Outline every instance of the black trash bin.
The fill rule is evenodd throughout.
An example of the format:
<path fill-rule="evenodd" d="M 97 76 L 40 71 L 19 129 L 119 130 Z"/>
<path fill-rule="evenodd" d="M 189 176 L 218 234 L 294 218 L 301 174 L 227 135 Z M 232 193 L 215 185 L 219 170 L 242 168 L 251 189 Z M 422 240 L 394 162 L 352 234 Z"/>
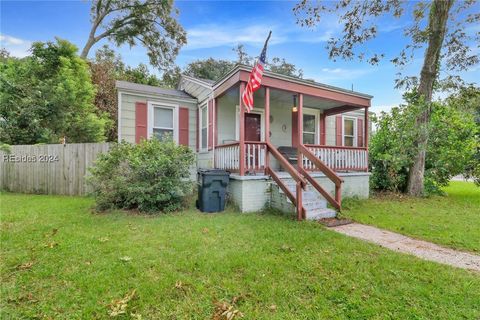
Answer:
<path fill-rule="evenodd" d="M 200 211 L 205 212 L 218 212 L 223 211 L 225 207 L 226 191 L 229 181 L 229 172 L 217 169 L 200 169 L 198 172 L 198 195 L 197 206 Z"/>

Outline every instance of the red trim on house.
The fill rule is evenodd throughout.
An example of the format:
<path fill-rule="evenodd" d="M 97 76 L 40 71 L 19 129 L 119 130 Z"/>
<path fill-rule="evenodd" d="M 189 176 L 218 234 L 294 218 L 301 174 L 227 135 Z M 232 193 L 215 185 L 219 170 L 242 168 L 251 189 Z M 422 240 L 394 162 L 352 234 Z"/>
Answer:
<path fill-rule="evenodd" d="M 148 137 L 147 127 L 148 121 L 147 103 L 143 102 L 136 102 L 135 107 L 135 142 L 138 143 L 143 139 L 147 139 Z"/>
<path fill-rule="evenodd" d="M 336 141 L 336 146 L 342 146 L 343 144 L 342 137 L 343 139 L 343 128 L 342 130 L 343 124 L 343 118 L 341 115 L 337 115 L 335 118 L 335 123 Z"/>
<path fill-rule="evenodd" d="M 196 147 L 197 153 L 199 150 L 199 128 L 200 124 L 199 123 L 199 118 L 200 110 L 201 109 L 197 108 L 196 113 Z"/>
<path fill-rule="evenodd" d="M 245 112 L 242 100 L 242 94 L 245 88 L 245 82 L 241 82 L 239 88 L 239 102 L 240 114 L 239 119 L 240 123 L 239 130 L 239 140 L 240 138 L 239 147 L 240 156 L 239 159 L 239 173 L 242 177 L 245 173 L 245 120 L 244 122 L 245 116 L 244 117 Z"/>
<path fill-rule="evenodd" d="M 264 75 L 262 79 L 262 85 L 283 90 L 294 92 L 300 94 L 300 93 L 322 98 L 335 101 L 342 102 L 346 105 L 361 107 L 365 107 L 370 105 L 370 99 L 365 97 L 356 96 L 345 93 L 335 91 L 324 88 L 320 88 L 294 82 L 290 82 L 290 81 L 272 78 Z M 249 72 L 240 69 L 239 81 L 248 81 L 249 76 Z M 228 81 L 232 81 L 236 78 L 234 74 Z M 220 87 L 215 90 L 219 90 Z"/>
<path fill-rule="evenodd" d="M 364 119 L 365 119 L 364 132 L 364 145 L 368 150 L 369 134 L 369 113 L 368 108 L 365 108 Z"/>
<path fill-rule="evenodd" d="M 213 103 L 214 103 L 215 117 L 214 126 L 215 130 L 214 141 L 214 145 L 217 146 L 218 144 L 218 108 L 218 102 L 216 98 L 214 98 Z"/>
<path fill-rule="evenodd" d="M 295 147 L 295 149 L 298 145 L 298 115 L 299 111 L 295 112 L 292 110 L 292 147 Z"/>
<path fill-rule="evenodd" d="M 211 150 L 213 147 L 213 143 L 214 139 L 213 134 L 213 100 L 209 100 L 208 103 L 208 146 L 208 150 Z"/>
<path fill-rule="evenodd" d="M 359 118 L 357 118 L 357 147 L 363 147 L 364 139 L 363 140 L 364 136 L 363 119 Z"/>
<path fill-rule="evenodd" d="M 179 143 L 180 145 L 189 146 L 189 109 L 184 107 L 180 107 L 179 110 Z"/>
<path fill-rule="evenodd" d="M 360 109 L 365 107 L 354 106 L 352 105 L 346 105 L 344 106 L 336 107 L 329 109 L 325 110 L 324 112 L 326 116 L 330 116 L 348 112 Z"/>
<path fill-rule="evenodd" d="M 326 117 L 324 113 L 321 113 L 320 116 L 320 145 L 325 145 L 326 143 Z"/>

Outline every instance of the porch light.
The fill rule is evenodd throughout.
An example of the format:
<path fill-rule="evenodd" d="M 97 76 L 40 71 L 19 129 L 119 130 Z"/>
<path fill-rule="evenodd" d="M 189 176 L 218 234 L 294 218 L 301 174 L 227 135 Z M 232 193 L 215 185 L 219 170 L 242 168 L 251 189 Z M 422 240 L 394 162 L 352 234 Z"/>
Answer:
<path fill-rule="evenodd" d="M 293 95 L 293 104 L 292 111 L 294 112 L 298 112 L 297 103 L 297 98 L 296 100 L 297 96 L 295 95 Z"/>

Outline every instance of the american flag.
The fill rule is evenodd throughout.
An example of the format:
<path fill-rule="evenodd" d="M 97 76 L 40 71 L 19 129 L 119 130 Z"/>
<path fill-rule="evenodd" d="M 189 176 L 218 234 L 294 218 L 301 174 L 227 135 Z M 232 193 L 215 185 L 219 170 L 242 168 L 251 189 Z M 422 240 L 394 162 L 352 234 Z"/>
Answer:
<path fill-rule="evenodd" d="M 266 51 L 268 42 L 271 35 L 271 30 L 266 40 L 262 51 L 260 56 L 250 74 L 248 82 L 243 92 L 242 101 L 245 107 L 247 112 L 249 112 L 253 109 L 254 105 L 253 97 L 253 93 L 260 88 L 264 70 L 264 66 L 266 62 Z"/>

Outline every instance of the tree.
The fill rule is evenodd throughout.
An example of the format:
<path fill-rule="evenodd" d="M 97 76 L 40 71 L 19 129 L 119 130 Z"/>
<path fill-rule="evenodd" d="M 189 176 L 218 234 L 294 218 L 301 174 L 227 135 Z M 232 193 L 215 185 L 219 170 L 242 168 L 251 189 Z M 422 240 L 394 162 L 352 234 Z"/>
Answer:
<path fill-rule="evenodd" d="M 97 112 L 93 104 L 95 89 L 91 82 L 90 74 L 86 62 L 77 56 L 77 47 L 65 40 L 57 39 L 55 43 L 51 42 L 43 43 L 38 41 L 32 45 L 32 55 L 23 59 L 5 58 L 0 63 L 1 78 L 0 105 L 0 141 L 4 143 L 15 144 L 58 143 L 61 138 L 66 137 L 68 142 L 92 142 L 103 141 L 105 137 L 104 133 L 109 124 L 107 117 L 103 114 Z"/>
<path fill-rule="evenodd" d="M 377 37 L 379 17 L 390 15 L 398 19 L 408 11 L 414 16 L 414 22 L 404 30 L 405 35 L 411 40 L 397 56 L 390 58 L 396 66 L 402 66 L 412 59 L 418 50 L 424 49 L 425 53 L 419 81 L 414 77 L 406 77 L 397 81 L 397 86 L 408 85 L 414 85 L 421 101 L 422 111 L 417 115 L 415 127 L 417 134 L 413 144 L 417 147 L 413 157 L 414 161 L 409 169 L 408 188 L 408 193 L 418 196 L 424 192 L 425 157 L 428 145 L 428 126 L 430 119 L 432 96 L 435 86 L 442 82 L 439 79 L 440 68 L 443 64 L 449 72 L 465 70 L 479 62 L 479 56 L 469 48 L 469 43 L 474 40 L 478 42 L 480 34 L 473 36 L 466 32 L 466 25 L 480 22 L 480 13 L 467 11 L 475 5 L 475 0 L 461 1 L 454 4 L 452 0 L 439 0 L 419 2 L 414 5 L 396 0 L 373 0 L 360 2 L 348 0 L 338 2 L 322 3 L 303 0 L 294 8 L 298 24 L 308 27 L 316 26 L 326 15 L 333 14 L 337 15 L 340 23 L 344 25 L 342 35 L 330 39 L 327 44 L 330 59 L 342 58 L 350 60 L 354 58 L 367 61 L 372 64 L 378 64 L 386 55 L 382 52 L 369 53 L 363 44 Z M 448 77 L 447 82 L 457 81 L 459 77 Z"/>
<path fill-rule="evenodd" d="M 213 80 L 215 81 L 218 80 L 233 68 L 236 62 L 225 60 L 219 60 L 212 58 L 207 58 L 209 59 L 197 60 L 192 62 L 187 65 L 183 71 L 183 74 L 195 77 L 197 78 Z"/>
<path fill-rule="evenodd" d="M 161 68 L 165 68 L 172 64 L 179 51 L 180 47 L 186 43 L 186 33 L 173 15 L 178 15 L 178 11 L 174 9 L 172 0 L 93 0 L 91 8 L 91 27 L 88 39 L 81 53 L 81 57 L 86 59 L 92 46 L 103 39 L 108 39 L 118 45 L 126 44 L 133 46 L 139 44 L 145 47 L 152 65 Z"/>
<path fill-rule="evenodd" d="M 136 67 L 126 66 L 122 61 L 121 56 L 117 54 L 107 46 L 103 46 L 95 53 L 95 59 L 89 61 L 90 69 L 92 77 L 92 81 L 96 88 L 95 105 L 100 113 L 108 114 L 112 124 L 107 133 L 107 139 L 110 141 L 116 141 L 117 137 L 117 101 L 116 80 L 123 80 L 141 84 L 156 86 L 164 85 L 162 80 L 150 72 L 145 64 L 140 64 Z"/>
<path fill-rule="evenodd" d="M 476 125 L 473 114 L 464 111 L 458 107 L 456 98 L 451 97 L 442 102 L 432 102 L 431 107 L 431 120 L 428 127 L 429 143 L 427 147 L 425 170 L 425 190 L 427 194 L 440 192 L 440 187 L 446 186 L 452 177 L 459 174 L 469 174 L 473 176 L 472 168 L 478 149 L 478 136 L 480 132 L 480 127 Z M 372 174 L 371 179 L 372 189 L 406 192 L 408 186 L 408 172 L 413 162 L 416 151 L 414 144 L 416 137 L 415 131 L 416 119 L 423 111 L 423 106 L 418 100 L 418 95 L 414 92 L 405 95 L 408 104 L 393 108 L 389 113 L 383 112 L 376 121 L 377 131 L 372 137 L 370 145 L 370 167 Z"/>

